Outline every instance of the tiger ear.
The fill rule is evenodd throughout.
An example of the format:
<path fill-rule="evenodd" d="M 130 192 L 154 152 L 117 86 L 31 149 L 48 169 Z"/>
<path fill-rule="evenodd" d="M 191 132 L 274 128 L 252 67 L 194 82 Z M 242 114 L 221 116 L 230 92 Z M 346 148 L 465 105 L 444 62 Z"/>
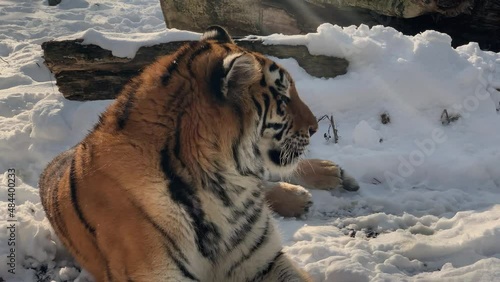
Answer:
<path fill-rule="evenodd" d="M 205 32 L 203 34 L 200 40 L 200 41 L 209 40 L 214 40 L 220 43 L 234 43 L 234 42 L 229 34 L 223 27 L 216 25 L 207 28 Z"/>
<path fill-rule="evenodd" d="M 225 70 L 225 77 L 223 80 L 222 91 L 223 95 L 227 97 L 229 92 L 230 93 L 234 92 L 239 93 L 243 90 L 245 86 L 252 84 L 260 78 L 260 72 L 261 68 L 260 65 L 255 58 L 251 54 L 245 53 L 238 53 L 227 56 L 223 61 L 223 66 Z"/>
<path fill-rule="evenodd" d="M 245 53 L 234 53 L 225 57 L 219 66 L 219 68 L 214 71 L 214 76 L 212 85 L 217 94 L 224 100 L 229 98 L 233 94 L 237 95 L 241 93 L 250 85 L 260 79 L 261 67 L 257 60 L 251 54 Z"/>

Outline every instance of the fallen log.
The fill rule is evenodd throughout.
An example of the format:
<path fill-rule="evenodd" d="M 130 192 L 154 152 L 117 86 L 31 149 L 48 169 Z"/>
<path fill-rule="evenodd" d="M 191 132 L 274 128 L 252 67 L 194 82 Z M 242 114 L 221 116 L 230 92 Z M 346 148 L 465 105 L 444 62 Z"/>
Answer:
<path fill-rule="evenodd" d="M 115 98 L 125 83 L 140 73 L 141 69 L 156 60 L 157 57 L 174 52 L 187 41 L 170 42 L 146 47 L 141 47 L 137 52 L 134 58 L 122 58 L 113 56 L 111 52 L 96 45 L 88 44 L 82 44 L 83 40 L 54 41 L 44 42 L 42 46 L 45 62 L 50 71 L 55 75 L 56 83 L 64 97 L 70 100 L 99 100 Z M 348 63 L 346 59 L 317 55 L 310 55 L 306 46 L 274 45 L 265 45 L 262 41 L 254 40 L 238 40 L 237 44 L 250 50 L 280 58 L 294 58 L 305 71 L 313 76 L 330 78 L 347 73 Z"/>

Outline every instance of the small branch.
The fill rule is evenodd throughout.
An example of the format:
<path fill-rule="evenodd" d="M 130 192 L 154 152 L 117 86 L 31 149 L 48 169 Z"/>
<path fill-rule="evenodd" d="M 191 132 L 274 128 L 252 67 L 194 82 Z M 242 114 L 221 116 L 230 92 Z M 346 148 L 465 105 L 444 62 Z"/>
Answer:
<path fill-rule="evenodd" d="M 318 122 L 323 121 L 321 120 L 327 119 L 330 123 L 328 130 L 324 135 L 325 140 L 329 141 L 332 137 L 330 133 L 331 129 L 333 131 L 334 137 L 334 143 L 337 144 L 339 139 L 338 131 L 335 125 L 335 123 L 332 115 L 328 116 L 329 115 L 324 115 L 318 119 Z"/>
<path fill-rule="evenodd" d="M 9 66 L 11 65 L 1 57 L 0 56 L 0 60 L 1 60 L 7 64 Z"/>
<path fill-rule="evenodd" d="M 339 139 L 338 132 L 337 127 L 336 129 L 335 123 L 332 115 L 330 118 L 331 124 L 332 130 L 333 128 L 334 138 L 334 143 L 337 144 Z"/>
<path fill-rule="evenodd" d="M 441 115 L 441 118 L 440 118 L 443 125 L 447 125 L 451 123 L 452 122 L 456 121 L 461 117 L 460 114 L 449 114 L 447 110 L 448 109 L 444 109 Z"/>
<path fill-rule="evenodd" d="M 440 118 L 443 125 L 446 125 L 450 123 L 450 120 L 449 115 L 447 109 L 444 109 L 441 115 L 441 118 Z"/>

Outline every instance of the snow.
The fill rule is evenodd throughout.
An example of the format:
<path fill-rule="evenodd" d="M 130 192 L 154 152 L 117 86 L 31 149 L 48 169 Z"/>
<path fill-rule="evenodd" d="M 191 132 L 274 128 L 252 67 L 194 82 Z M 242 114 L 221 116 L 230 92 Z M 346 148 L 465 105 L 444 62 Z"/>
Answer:
<path fill-rule="evenodd" d="M 193 40 L 199 40 L 200 35 L 194 32 L 182 31 L 171 29 L 158 32 L 146 33 L 119 34 L 112 32 L 101 32 L 91 28 L 86 31 L 62 38 L 59 40 L 68 39 L 83 39 L 82 44 L 94 44 L 108 50 L 111 50 L 113 55 L 117 57 L 124 57 L 133 58 L 140 47 L 145 46 L 152 46 L 161 43 L 176 41 Z"/>
<path fill-rule="evenodd" d="M 331 79 L 310 77 L 293 59 L 275 59 L 290 71 L 304 100 L 317 116 L 333 115 L 340 138 L 338 143 L 322 138 L 329 126 L 328 120 L 320 121 L 320 131 L 312 139 L 308 157 L 329 159 L 338 163 L 361 183 L 359 192 L 333 191 L 312 191 L 314 204 L 306 219 L 278 219 L 285 244 L 285 251 L 318 281 L 493 281 L 500 276 L 500 119 L 498 110 L 500 103 L 500 54 L 482 51 L 475 42 L 456 48 L 450 47 L 451 37 L 434 31 L 427 31 L 412 37 L 403 35 L 392 28 L 359 26 L 341 27 L 323 23 L 316 33 L 295 36 L 273 35 L 261 38 L 268 44 L 306 45 L 311 53 L 343 57 L 351 62 L 347 74 Z M 67 38 L 83 38 L 86 44 L 97 44 L 112 51 L 117 56 L 132 57 L 140 46 L 170 41 L 196 39 L 200 35 L 192 32 L 166 29 L 158 0 L 133 0 L 102 3 L 94 0 L 63 0 L 60 5 L 51 7 L 44 1 L 9 1 L 0 2 L 0 151 L 0 277 L 8 281 L 39 281 L 46 278 L 56 281 L 91 281 L 89 274 L 81 270 L 64 249 L 46 219 L 38 196 L 37 181 L 44 166 L 57 154 L 76 144 L 89 130 L 110 101 L 82 102 L 66 101 L 58 91 L 53 77 L 43 63 L 41 43 L 49 40 Z M 16 171 L 16 275 L 8 274 L 9 237 L 8 206 L 9 171 L 13 167 Z M 459 119 L 443 126 L 441 115 L 445 108 L 450 115 L 459 115 Z M 390 114 L 390 123 L 383 125 L 379 119 L 382 113 Z"/>

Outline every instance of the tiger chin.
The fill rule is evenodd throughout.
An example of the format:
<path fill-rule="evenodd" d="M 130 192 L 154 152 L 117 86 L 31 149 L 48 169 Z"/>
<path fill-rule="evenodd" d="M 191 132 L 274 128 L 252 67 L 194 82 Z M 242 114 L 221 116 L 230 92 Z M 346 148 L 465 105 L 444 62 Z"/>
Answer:
<path fill-rule="evenodd" d="M 187 44 L 173 54 L 160 58 L 125 86 L 117 98 L 101 116 L 94 128 L 79 144 L 56 157 L 42 173 L 39 184 L 41 200 L 49 220 L 60 240 L 81 265 L 100 281 L 312 281 L 307 273 L 292 262 L 283 251 L 278 230 L 272 216 L 273 211 L 284 216 L 298 216 L 306 212 L 311 200 L 310 194 L 302 187 L 324 189 L 342 187 L 348 190 L 358 190 L 357 183 L 332 162 L 320 160 L 300 160 L 311 136 L 318 128 L 317 121 L 309 109 L 300 99 L 290 74 L 280 66 L 262 55 L 236 46 L 226 31 L 222 27 L 212 26 L 204 33 L 200 41 Z M 293 173 L 289 182 L 263 182 L 267 175 Z"/>

